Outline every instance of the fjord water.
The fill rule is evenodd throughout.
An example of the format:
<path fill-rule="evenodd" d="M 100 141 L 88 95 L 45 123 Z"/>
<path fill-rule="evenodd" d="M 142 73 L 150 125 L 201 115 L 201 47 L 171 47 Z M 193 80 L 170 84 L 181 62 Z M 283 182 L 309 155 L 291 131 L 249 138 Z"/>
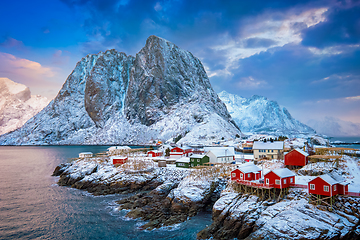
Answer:
<path fill-rule="evenodd" d="M 115 201 L 121 199 L 126 195 L 93 196 L 87 192 L 67 187 L 61 187 L 56 184 L 58 177 L 51 176 L 54 169 L 58 164 L 66 162 L 71 158 L 77 157 L 79 152 L 90 151 L 95 153 L 105 151 L 108 146 L 33 146 L 24 146 L 18 147 L 12 146 L 0 147 L 0 239 L 134 239 L 196 239 L 196 233 L 212 222 L 210 213 L 202 213 L 186 222 L 174 227 L 150 231 L 143 231 L 138 228 L 142 222 L 138 220 L 125 219 L 126 211 L 117 211 Z"/>

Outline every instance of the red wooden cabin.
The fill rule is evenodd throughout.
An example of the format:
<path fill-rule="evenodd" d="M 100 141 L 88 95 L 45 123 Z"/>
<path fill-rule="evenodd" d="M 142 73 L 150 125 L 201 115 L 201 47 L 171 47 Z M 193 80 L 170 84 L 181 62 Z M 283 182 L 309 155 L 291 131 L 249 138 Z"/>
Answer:
<path fill-rule="evenodd" d="M 163 152 L 162 154 L 162 151 L 157 150 L 154 150 L 150 151 L 147 153 L 148 157 L 157 157 L 162 156 Z"/>
<path fill-rule="evenodd" d="M 177 152 L 178 154 L 179 152 L 183 153 L 184 156 L 189 156 L 190 153 L 192 153 L 192 148 L 188 147 L 175 147 L 170 150 L 170 155 L 173 151 L 173 153 Z"/>
<path fill-rule="evenodd" d="M 284 156 L 284 162 L 286 166 L 303 166 L 307 165 L 308 161 L 308 158 L 309 154 L 300 149 L 295 149 L 291 151 Z"/>
<path fill-rule="evenodd" d="M 246 180 L 248 181 L 257 180 L 261 178 L 261 170 L 259 167 L 252 163 L 246 163 L 244 164 L 239 166 L 239 168 L 231 172 L 231 180 Z"/>
<path fill-rule="evenodd" d="M 127 157 L 117 156 L 113 156 L 111 157 L 113 164 L 122 164 L 127 163 L 125 162 L 129 159 Z"/>
<path fill-rule="evenodd" d="M 348 187 L 347 183 L 341 183 L 336 180 L 329 175 L 325 174 L 326 175 L 319 176 L 309 182 L 308 183 L 308 190 L 309 194 L 313 194 L 327 196 L 331 197 L 339 194 L 344 195 L 348 193 Z"/>
<path fill-rule="evenodd" d="M 291 185 L 295 184 L 295 175 L 293 172 L 286 168 L 282 168 L 278 169 L 272 170 L 271 171 L 264 175 L 264 181 L 266 185 L 273 185 L 275 189 L 276 188 L 281 189 L 290 187 Z"/>

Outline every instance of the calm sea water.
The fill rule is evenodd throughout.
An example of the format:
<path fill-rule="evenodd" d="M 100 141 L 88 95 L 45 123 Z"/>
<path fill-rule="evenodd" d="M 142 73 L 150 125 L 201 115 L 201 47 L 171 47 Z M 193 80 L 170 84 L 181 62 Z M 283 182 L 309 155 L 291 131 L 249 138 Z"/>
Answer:
<path fill-rule="evenodd" d="M 358 142 L 360 143 L 360 137 L 334 137 L 330 139 L 331 142 L 340 141 L 347 143 L 353 143 Z M 341 144 L 336 146 L 348 148 L 360 149 L 360 144 L 359 144 Z"/>
<path fill-rule="evenodd" d="M 56 184 L 58 177 L 50 177 L 54 169 L 60 163 L 67 162 L 69 158 L 77 157 L 79 152 L 88 151 L 97 152 L 106 151 L 107 146 L 71 146 L 23 147 L 1 147 L 0 148 L 0 239 L 125 239 L 196 239 L 196 233 L 211 223 L 211 213 L 202 213 L 183 223 L 170 229 L 164 229 L 149 231 L 144 231 L 137 229 L 143 223 L 138 220 L 129 220 L 124 217 L 127 212 L 117 211 L 115 201 L 121 199 L 124 195 L 93 196 L 83 191 L 66 187 L 61 187 Z"/>

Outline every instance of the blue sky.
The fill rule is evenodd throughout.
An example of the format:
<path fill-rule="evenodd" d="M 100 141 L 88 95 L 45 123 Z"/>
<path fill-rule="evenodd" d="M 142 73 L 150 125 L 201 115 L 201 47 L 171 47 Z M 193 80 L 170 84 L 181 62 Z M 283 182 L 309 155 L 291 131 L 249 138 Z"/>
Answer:
<path fill-rule="evenodd" d="M 90 53 L 96 53 L 112 48 L 134 55 L 143 47 L 148 36 L 155 35 L 166 39 L 191 52 L 202 61 L 215 91 L 219 92 L 223 90 L 245 97 L 255 95 L 262 95 L 288 108 L 292 115 L 305 123 L 310 119 L 319 119 L 325 116 L 360 123 L 360 1 L 338 1 L 334 0 L 318 1 L 290 1 L 286 0 L 272 1 L 207 1 L 199 0 L 195 1 L 109 0 L 54 0 L 50 1 L 35 0 L 31 1 L 4 1 L 0 10 L 0 77 L 6 77 L 29 86 L 33 94 L 39 94 L 51 98 L 55 97 L 67 77 L 80 59 Z"/>

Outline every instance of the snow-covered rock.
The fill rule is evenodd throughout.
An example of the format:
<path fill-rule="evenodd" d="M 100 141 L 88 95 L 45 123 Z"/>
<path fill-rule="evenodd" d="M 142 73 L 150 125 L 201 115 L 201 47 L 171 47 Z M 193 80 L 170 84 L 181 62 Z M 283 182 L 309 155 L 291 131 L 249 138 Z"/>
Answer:
<path fill-rule="evenodd" d="M 271 101 L 264 97 L 255 95 L 250 98 L 244 98 L 237 95 L 231 94 L 225 91 L 223 91 L 218 94 L 220 98 L 225 104 L 231 116 L 243 132 L 258 133 L 272 133 L 276 135 L 291 135 L 312 134 L 316 133 L 313 129 L 293 118 L 286 108 L 281 106 L 275 101 Z"/>
<path fill-rule="evenodd" d="M 16 83 L 7 78 L 0 78 L 0 135 L 7 133 L 21 127 L 22 125 L 46 106 L 49 102 L 47 98 L 36 95 L 31 95 L 29 88 L 22 84 Z"/>
<path fill-rule="evenodd" d="M 147 143 L 153 139 L 167 140 L 182 135 L 181 143 L 205 142 L 215 138 L 219 139 L 223 137 L 227 139 L 242 134 L 232 119 L 225 106 L 211 87 L 210 82 L 200 61 L 189 52 L 181 49 L 174 44 L 156 36 L 150 36 L 147 40 L 144 48 L 134 57 L 112 50 L 87 56 L 80 61 L 69 76 L 56 97 L 47 107 L 28 122 L 19 130 L 1 137 L 0 144 L 4 145 L 13 144 L 17 145 L 28 144 L 138 144 Z"/>

